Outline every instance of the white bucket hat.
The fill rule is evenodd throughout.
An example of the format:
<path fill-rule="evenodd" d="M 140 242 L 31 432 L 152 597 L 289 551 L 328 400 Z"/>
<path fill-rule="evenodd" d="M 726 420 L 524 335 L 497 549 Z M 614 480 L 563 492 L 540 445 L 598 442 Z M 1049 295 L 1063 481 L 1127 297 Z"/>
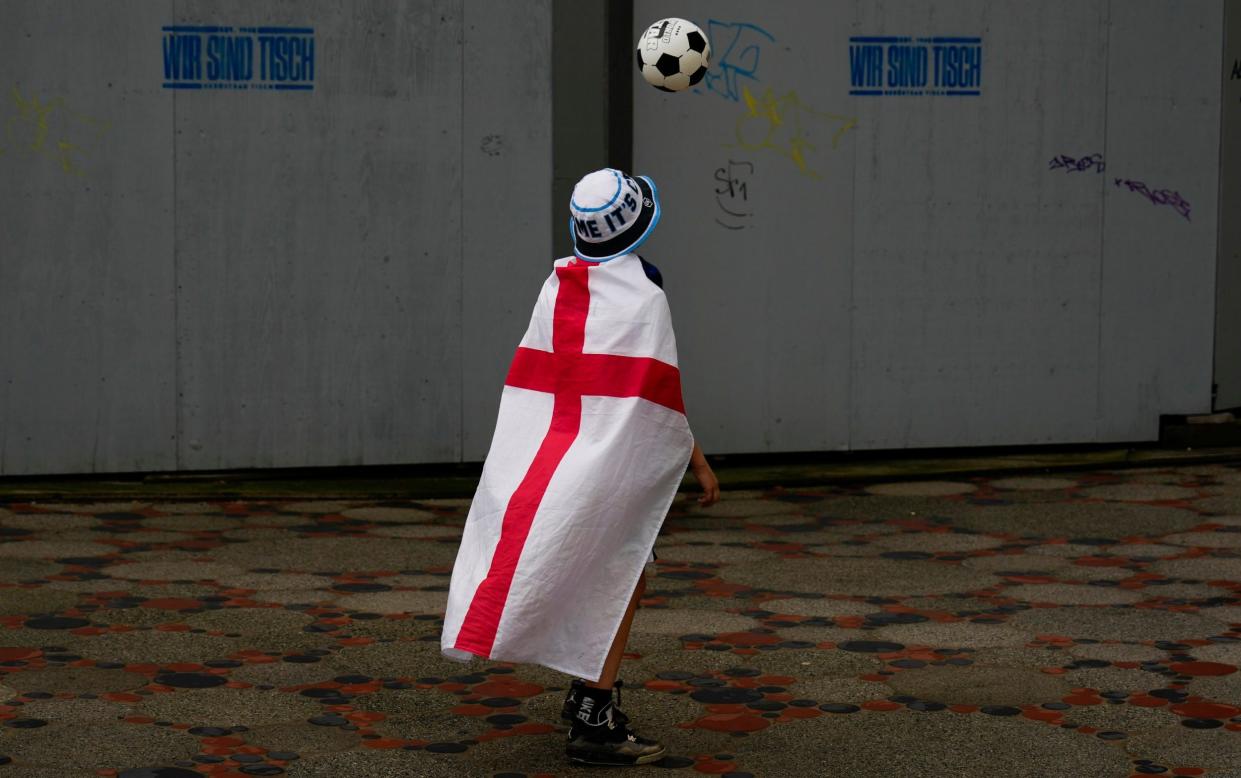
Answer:
<path fill-rule="evenodd" d="M 576 256 L 587 262 L 603 262 L 631 252 L 644 242 L 659 220 L 660 208 L 656 186 L 647 176 L 631 177 L 615 169 L 605 168 L 585 175 L 575 186 L 570 203 L 571 218 L 570 225 Z"/>

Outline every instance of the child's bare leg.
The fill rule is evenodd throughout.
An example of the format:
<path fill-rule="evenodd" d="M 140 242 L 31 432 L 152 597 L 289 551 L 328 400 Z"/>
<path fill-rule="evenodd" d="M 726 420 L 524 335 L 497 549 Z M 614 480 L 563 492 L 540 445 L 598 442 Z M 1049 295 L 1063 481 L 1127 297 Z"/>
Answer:
<path fill-rule="evenodd" d="M 574 722 L 565 750 L 571 762 L 601 765 L 637 765 L 655 762 L 664 756 L 666 749 L 659 742 L 638 736 L 628 725 L 629 718 L 615 706 L 612 699 L 613 689 L 635 612 L 645 588 L 645 578 L 643 574 L 634 590 L 597 682 L 585 682 L 585 689 L 576 680 L 565 705 L 564 717 Z"/>
<path fill-rule="evenodd" d="M 645 590 L 645 573 L 643 573 L 636 586 L 623 619 L 621 623 L 604 665 L 600 679 L 596 682 L 585 681 L 586 686 L 602 689 L 611 689 L 617 677 L 625 646 L 627 642 L 631 626 L 639 601 Z"/>

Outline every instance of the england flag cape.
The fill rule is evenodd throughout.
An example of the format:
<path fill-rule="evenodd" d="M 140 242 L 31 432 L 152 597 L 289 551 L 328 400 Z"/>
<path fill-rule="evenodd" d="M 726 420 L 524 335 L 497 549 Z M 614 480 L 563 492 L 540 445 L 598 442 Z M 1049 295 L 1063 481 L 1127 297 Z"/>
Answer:
<path fill-rule="evenodd" d="M 570 258 L 558 260 L 544 285 L 506 379 L 492 443 L 468 516 L 453 573 L 442 635 L 442 653 L 454 659 L 484 658 L 541 665 L 592 681 L 597 680 L 630 598 L 688 464 L 693 442 L 683 407 L 674 335 L 665 293 L 647 278 L 637 255 L 628 254 L 597 265 Z"/>

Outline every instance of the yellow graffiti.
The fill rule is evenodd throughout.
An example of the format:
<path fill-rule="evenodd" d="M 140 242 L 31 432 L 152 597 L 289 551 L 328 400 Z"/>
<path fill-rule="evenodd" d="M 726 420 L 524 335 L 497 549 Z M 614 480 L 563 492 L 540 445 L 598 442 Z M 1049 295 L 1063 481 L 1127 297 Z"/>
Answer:
<path fill-rule="evenodd" d="M 812 167 L 808 158 L 819 148 L 818 133 L 823 132 L 824 125 L 831 131 L 830 146 L 836 148 L 844 134 L 857 125 L 857 118 L 821 112 L 803 103 L 795 90 L 778 97 L 770 87 L 766 88 L 761 97 L 755 97 L 746 86 L 741 91 L 746 111 L 737 119 L 736 129 L 737 147 L 753 151 L 769 149 L 789 158 L 802 174 L 815 179 L 820 178 L 819 172 Z"/>
<path fill-rule="evenodd" d="M 92 141 L 97 139 L 110 129 L 110 122 L 74 112 L 67 108 L 63 98 L 58 97 L 45 101 L 36 96 L 25 97 L 15 84 L 11 92 L 11 113 L 4 122 L 0 136 L 0 156 L 12 151 L 33 155 L 46 156 L 56 161 L 64 172 L 76 176 L 84 175 L 80 165 L 83 137 L 89 134 Z"/>

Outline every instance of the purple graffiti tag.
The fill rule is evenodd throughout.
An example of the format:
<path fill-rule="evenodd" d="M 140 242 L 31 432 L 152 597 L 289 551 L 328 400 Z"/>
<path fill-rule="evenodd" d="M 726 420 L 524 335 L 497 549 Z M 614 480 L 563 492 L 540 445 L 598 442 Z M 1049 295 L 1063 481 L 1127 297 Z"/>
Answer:
<path fill-rule="evenodd" d="M 740 22 L 724 22 L 710 18 L 707 25 L 707 33 L 715 59 L 705 77 L 704 84 L 707 91 L 715 93 L 725 99 L 737 102 L 741 100 L 741 87 L 738 83 L 739 78 L 757 81 L 757 77 L 762 43 L 775 41 L 774 36 L 755 24 Z"/>
<path fill-rule="evenodd" d="M 1103 154 L 1095 153 L 1076 159 L 1067 155 L 1060 155 L 1052 158 L 1049 164 L 1048 170 L 1062 169 L 1067 173 L 1084 171 L 1094 168 L 1095 173 L 1102 173 L 1105 169 Z"/>
<path fill-rule="evenodd" d="M 1191 221 L 1190 213 L 1191 205 L 1178 192 L 1166 189 L 1151 190 L 1145 182 L 1116 178 L 1113 183 L 1117 187 L 1126 187 L 1129 191 L 1139 193 L 1148 199 L 1152 204 L 1170 206 L 1188 221 Z"/>

